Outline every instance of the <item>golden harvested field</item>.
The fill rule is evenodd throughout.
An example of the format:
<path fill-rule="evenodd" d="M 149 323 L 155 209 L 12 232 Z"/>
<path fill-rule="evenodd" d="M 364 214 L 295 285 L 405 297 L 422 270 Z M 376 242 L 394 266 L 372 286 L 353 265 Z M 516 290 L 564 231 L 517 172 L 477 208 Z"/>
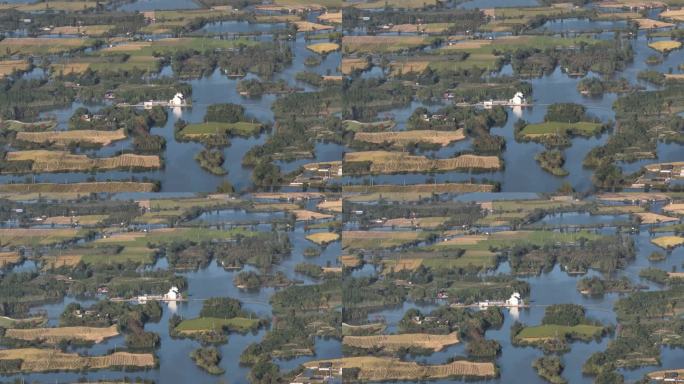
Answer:
<path fill-rule="evenodd" d="M 334 212 L 341 213 L 342 211 L 342 201 L 341 199 L 339 200 L 326 200 L 322 201 L 317 204 L 317 208 L 321 210 Z"/>
<path fill-rule="evenodd" d="M 332 242 L 339 240 L 340 236 L 338 233 L 330 232 L 316 232 L 318 233 L 313 233 L 306 236 L 306 239 L 315 243 L 319 245 L 325 245 Z"/>
<path fill-rule="evenodd" d="M 305 21 L 297 21 L 292 24 L 295 24 L 298 32 L 307 32 L 320 31 L 331 30 L 335 28 L 332 26 L 326 25 Z"/>
<path fill-rule="evenodd" d="M 675 369 L 671 370 L 663 370 L 651 372 L 647 374 L 648 377 L 655 380 L 662 380 L 666 377 L 684 377 L 684 369 Z"/>
<path fill-rule="evenodd" d="M 413 271 L 419 268 L 423 263 L 423 258 L 408 258 L 410 259 L 390 260 L 383 260 L 383 273 L 398 272 L 406 270 L 407 271 Z"/>
<path fill-rule="evenodd" d="M 82 255 L 70 254 L 63 255 L 45 256 L 41 257 L 42 267 L 43 265 L 43 270 L 49 270 L 53 268 L 68 267 L 72 267 L 77 265 L 82 259 Z"/>
<path fill-rule="evenodd" d="M 114 182 L 88 182 L 64 184 L 50 183 L 20 184 L 0 184 L 0 193 L 42 193 L 53 194 L 104 193 L 108 192 L 112 193 L 121 192 L 153 192 L 156 187 L 154 183 L 138 182 L 112 181 Z"/>
<path fill-rule="evenodd" d="M 154 367 L 155 363 L 153 354 L 147 353 L 140 354 L 124 352 L 117 352 L 112 354 L 100 356 L 81 356 L 75 353 L 66 353 L 51 349 L 27 348 L 12 349 L 0 350 L 0 361 L 5 360 L 22 360 L 20 368 L 20 372 L 43 372 L 59 370 L 70 371 L 79 371 L 91 369 L 104 369 L 113 367 L 136 368 Z"/>
<path fill-rule="evenodd" d="M 368 53 L 384 53 L 395 52 L 408 49 L 418 48 L 429 44 L 429 39 L 422 36 L 414 36 L 407 35 L 403 36 L 344 36 L 342 42 L 345 53 L 363 52 Z"/>
<path fill-rule="evenodd" d="M 345 154 L 345 161 L 350 162 L 371 162 L 370 172 L 374 174 L 384 174 L 417 172 L 436 171 L 476 170 L 491 171 L 499 170 L 502 165 L 500 159 L 495 156 L 461 155 L 454 158 L 440 159 L 431 159 L 424 156 L 417 155 L 412 155 L 402 152 L 376 151 L 365 151 L 361 152 L 353 152 Z"/>
<path fill-rule="evenodd" d="M 380 199 L 384 199 L 392 201 L 416 201 L 431 197 L 433 193 L 437 194 L 448 193 L 490 192 L 494 190 L 494 186 L 490 184 L 451 183 L 449 184 L 422 184 L 402 186 L 403 185 L 382 185 L 366 186 L 362 185 L 352 186 L 344 186 L 343 191 L 350 193 L 360 193 L 353 195 L 348 195 L 344 198 L 348 201 L 374 201 Z"/>
<path fill-rule="evenodd" d="M 297 209 L 291 211 L 296 217 L 296 221 L 316 220 L 323 219 L 328 219 L 334 217 L 333 215 L 302 209 Z"/>
<path fill-rule="evenodd" d="M 15 71 L 26 71 L 29 67 L 29 63 L 25 60 L 2 60 L 0 63 L 0 78 L 10 75 Z"/>
<path fill-rule="evenodd" d="M 10 265 L 11 265 L 18 263 L 21 259 L 21 255 L 17 252 L 13 252 L 9 251 L 11 252 L 0 252 L 0 268 L 4 268 Z"/>
<path fill-rule="evenodd" d="M 343 58 L 341 62 L 340 72 L 346 75 L 350 74 L 355 70 L 366 70 L 370 68 L 370 64 L 368 60 L 364 58 Z"/>
<path fill-rule="evenodd" d="M 453 142 L 466 139 L 462 128 L 455 131 L 421 130 L 398 131 L 388 132 L 357 132 L 354 137 L 355 140 L 360 141 L 378 144 L 389 143 L 396 146 L 404 146 L 416 143 L 428 143 L 446 146 Z"/>
<path fill-rule="evenodd" d="M 349 357 L 330 360 L 312 361 L 304 363 L 304 367 L 317 367 L 322 362 L 331 362 L 334 368 L 360 368 L 358 379 L 364 381 L 419 381 L 425 378 L 436 379 L 442 379 L 452 377 L 493 378 L 497 374 L 494 364 L 489 362 L 480 362 L 456 361 L 441 365 L 421 365 L 415 362 L 405 362 L 395 358 L 387 358 L 368 356 L 362 357 Z"/>
<path fill-rule="evenodd" d="M 61 26 L 53 28 L 51 32 L 53 34 L 62 34 L 73 35 L 82 34 L 90 36 L 100 36 L 105 34 L 114 29 L 115 25 L 86 25 L 84 26 Z"/>
<path fill-rule="evenodd" d="M 637 212 L 633 214 L 640 218 L 642 224 L 651 224 L 678 221 L 678 219 L 674 217 L 667 216 L 654 213 L 650 212 Z"/>
<path fill-rule="evenodd" d="M 662 248 L 667 249 L 673 248 L 684 244 L 684 237 L 678 236 L 661 236 L 663 237 L 658 237 L 651 240 L 652 243 Z"/>
<path fill-rule="evenodd" d="M 94 327 L 84 327 L 80 326 L 70 327 L 40 328 L 10 329 L 6 329 L 5 337 L 29 341 L 37 341 L 52 344 L 56 344 L 63 340 L 81 340 L 90 342 L 99 343 L 106 339 L 119 335 L 116 324 L 106 328 Z"/>
<path fill-rule="evenodd" d="M 684 215 L 684 203 L 670 203 L 663 207 L 662 209 L 667 212 L 679 215 Z"/>
<path fill-rule="evenodd" d="M 340 12 L 326 12 L 318 16 L 317 19 L 322 22 L 327 22 L 337 24 L 341 24 L 342 22 L 342 11 L 338 11 Z"/>
<path fill-rule="evenodd" d="M 637 23 L 639 27 L 639 29 L 648 29 L 659 28 L 672 27 L 675 25 L 674 24 L 667 22 L 661 21 L 645 18 L 640 18 L 632 20 Z"/>
<path fill-rule="evenodd" d="M 677 41 L 657 41 L 648 44 L 649 47 L 660 52 L 664 53 L 677 49 L 681 48 L 682 44 L 681 42 Z"/>
<path fill-rule="evenodd" d="M 86 130 L 53 131 L 39 132 L 18 132 L 16 138 L 19 140 L 37 143 L 51 142 L 63 146 L 73 143 L 92 143 L 106 146 L 117 140 L 122 140 L 126 138 L 125 130 L 122 128 L 114 131 Z"/>
<path fill-rule="evenodd" d="M 447 335 L 438 335 L 423 333 L 413 333 L 385 335 L 363 336 L 347 336 L 343 338 L 343 344 L 357 348 L 368 349 L 380 348 L 389 351 L 396 351 L 405 348 L 417 347 L 418 348 L 430 349 L 436 352 L 441 351 L 445 347 L 459 343 L 458 332 L 453 332 Z"/>
<path fill-rule="evenodd" d="M 14 55 L 31 55 L 52 54 L 66 52 L 81 49 L 91 45 L 93 41 L 92 40 L 77 38 L 6 38 L 0 42 L 0 54 L 7 54 L 9 51 L 9 56 Z"/>
<path fill-rule="evenodd" d="M 343 266 L 351 268 L 355 268 L 361 265 L 362 261 L 360 258 L 354 255 L 343 255 L 339 257 L 340 261 Z"/>
<path fill-rule="evenodd" d="M 18 228 L 4 229 L 0 228 L 0 247 L 8 246 L 35 245 L 48 245 L 74 239 L 78 237 L 80 233 L 78 230 L 69 228 L 50 229 Z"/>
<path fill-rule="evenodd" d="M 6 156 L 6 161 L 32 161 L 31 171 L 36 172 L 56 172 L 79 171 L 89 171 L 95 169 L 105 170 L 118 169 L 134 168 L 157 169 L 161 167 L 161 161 L 159 157 L 155 155 L 146 155 L 124 154 L 117 156 L 105 158 L 91 158 L 86 155 L 78 155 L 63 151 L 35 150 L 9 152 Z"/>
<path fill-rule="evenodd" d="M 309 45 L 306 48 L 318 54 L 323 55 L 336 51 L 340 49 L 340 45 L 336 43 L 317 43 Z"/>
<path fill-rule="evenodd" d="M 431 62 L 430 60 L 412 59 L 404 59 L 400 60 L 394 61 L 390 63 L 391 69 L 391 76 L 399 76 L 410 73 L 421 73 L 424 71 L 430 66 Z"/>
<path fill-rule="evenodd" d="M 51 72 L 64 75 L 73 74 L 81 74 L 85 73 L 91 64 L 88 62 L 75 62 L 74 61 L 67 63 L 57 63 L 51 64 L 50 68 Z"/>
<path fill-rule="evenodd" d="M 670 19 L 677 21 L 684 21 L 684 8 L 680 9 L 674 10 L 668 10 L 663 12 L 659 15 L 661 18 Z"/>
<path fill-rule="evenodd" d="M 616 193 L 606 193 L 600 194 L 596 197 L 600 200 L 621 202 L 622 201 L 639 201 L 643 202 L 654 201 L 662 201 L 670 199 L 668 195 L 663 193 L 635 192 L 618 192 Z"/>

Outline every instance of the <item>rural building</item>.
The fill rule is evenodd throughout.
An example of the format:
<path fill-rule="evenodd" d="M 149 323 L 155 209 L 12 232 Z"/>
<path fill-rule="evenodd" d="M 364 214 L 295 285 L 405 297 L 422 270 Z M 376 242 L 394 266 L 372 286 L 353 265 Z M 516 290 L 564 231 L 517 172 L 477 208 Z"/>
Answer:
<path fill-rule="evenodd" d="M 182 299 L 182 295 L 179 290 L 176 286 L 172 286 L 169 290 L 164 296 L 164 300 L 166 300 L 173 301 Z"/>
<path fill-rule="evenodd" d="M 523 105 L 527 102 L 526 101 L 522 92 L 516 92 L 513 98 L 509 99 L 509 105 L 519 105 L 517 106 Z"/>
<path fill-rule="evenodd" d="M 169 100 L 169 106 L 176 107 L 185 105 L 185 99 L 183 94 L 179 92 L 177 93 L 176 93 L 173 99 Z"/>

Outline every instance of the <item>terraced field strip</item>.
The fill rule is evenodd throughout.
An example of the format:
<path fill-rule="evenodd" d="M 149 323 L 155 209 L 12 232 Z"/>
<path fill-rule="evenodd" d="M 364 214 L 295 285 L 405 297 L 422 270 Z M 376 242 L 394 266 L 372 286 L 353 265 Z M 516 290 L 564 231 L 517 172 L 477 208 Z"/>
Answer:
<path fill-rule="evenodd" d="M 414 347 L 428 349 L 435 351 L 440 351 L 447 346 L 459 343 L 458 331 L 445 335 L 438 335 L 422 333 L 413 333 L 385 335 L 359 336 L 345 336 L 342 344 L 358 348 L 367 349 L 381 348 L 390 351 L 396 351 L 401 349 Z"/>
<path fill-rule="evenodd" d="M 95 41 L 91 39 L 71 38 L 5 38 L 0 43 L 0 55 L 5 55 L 9 56 L 18 55 L 42 55 L 62 53 L 83 49 L 92 46 Z"/>
<path fill-rule="evenodd" d="M 322 31 L 331 30 L 335 27 L 328 25 L 320 24 L 307 21 L 297 21 L 292 24 L 295 24 L 298 32 L 307 32 Z"/>
<path fill-rule="evenodd" d="M 419 242 L 429 237 L 432 233 L 419 231 L 344 231 L 342 234 L 342 246 L 346 249 L 373 249 L 392 248 Z"/>
<path fill-rule="evenodd" d="M 77 239 L 80 235 L 85 235 L 85 231 L 69 228 L 48 229 L 26 228 L 0 228 L 0 247 L 11 246 L 29 246 L 48 245 Z"/>
<path fill-rule="evenodd" d="M 675 222 L 680 220 L 674 217 L 667 216 L 651 212 L 635 212 L 634 215 L 640 218 L 642 224 L 653 224 L 658 223 Z"/>
<path fill-rule="evenodd" d="M 372 382 L 383 381 L 419 381 L 427 378 L 431 379 L 460 378 L 464 377 L 473 378 L 493 378 L 498 374 L 493 363 L 487 362 L 472 362 L 460 360 L 440 365 L 421 365 L 415 362 L 407 362 L 394 358 L 388 358 L 366 356 L 362 357 L 351 357 L 329 360 L 321 360 L 304 363 L 305 367 L 314 368 L 323 362 L 331 362 L 334 369 L 359 368 L 359 380 Z"/>
<path fill-rule="evenodd" d="M 0 252 L 0 268 L 4 268 L 10 265 L 16 264 L 17 263 L 21 260 L 21 256 L 18 252 L 10 251 L 8 252 Z"/>
<path fill-rule="evenodd" d="M 329 219 L 335 216 L 332 215 L 313 211 L 301 209 L 297 209 L 291 211 L 295 216 L 297 221 L 315 220 L 324 219 Z"/>
<path fill-rule="evenodd" d="M 410 144 L 421 143 L 438 144 L 436 145 L 446 146 L 454 142 L 466 139 L 462 128 L 454 131 L 420 130 L 385 132 L 357 132 L 354 136 L 354 140 L 378 144 L 389 143 L 399 146 L 405 146 Z"/>
<path fill-rule="evenodd" d="M 53 142 L 65 146 L 72 143 L 91 143 L 106 146 L 117 140 L 122 140 L 127 137 L 124 128 L 113 131 L 87 130 L 53 131 L 41 132 L 18 132 L 15 139 L 35 143 Z"/>
<path fill-rule="evenodd" d="M 337 213 L 341 213 L 342 211 L 342 199 L 338 199 L 340 200 L 326 200 L 322 201 L 317 204 L 317 208 L 320 210 L 333 212 Z"/>
<path fill-rule="evenodd" d="M 637 18 L 632 20 L 637 23 L 640 29 L 649 29 L 666 28 L 673 27 L 675 24 L 667 22 L 646 18 Z"/>
<path fill-rule="evenodd" d="M 157 169 L 161 167 L 161 161 L 158 155 L 149 155 L 123 154 L 118 156 L 103 158 L 91 158 L 86 155 L 78 155 L 63 151 L 35 150 L 20 151 L 10 152 L 6 154 L 6 161 L 32 161 L 31 171 L 40 173 L 45 172 L 59 172 L 101 170 L 126 169 L 128 168 L 145 169 Z"/>
<path fill-rule="evenodd" d="M 0 361 L 15 360 L 21 360 L 20 366 L 17 372 L 25 372 L 72 371 L 82 371 L 92 369 L 104 369 L 118 367 L 131 369 L 140 368 L 151 368 L 155 366 L 155 360 L 153 354 L 149 353 L 140 353 L 118 352 L 101 356 L 81 356 L 75 353 L 65 353 L 58 350 L 50 349 L 28 348 L 20 348 L 16 349 L 10 349 L 0 350 Z"/>
<path fill-rule="evenodd" d="M 583 136 L 590 136 L 600 132 L 602 126 L 600 123 L 586 122 L 569 123 L 557 122 L 542 122 L 544 123 L 530 124 L 524 127 L 520 133 L 524 136 L 531 137 L 536 137 L 550 135 L 556 135 L 575 134 Z"/>
<path fill-rule="evenodd" d="M 24 60 L 2 60 L 0 63 L 0 78 L 10 75 L 15 71 L 26 71 L 30 66 L 28 61 Z"/>
<path fill-rule="evenodd" d="M 344 158 L 346 162 L 370 162 L 370 173 L 375 174 L 410 173 L 435 171 L 440 172 L 464 170 L 471 170 L 494 171 L 501 169 L 502 163 L 497 156 L 460 155 L 454 158 L 440 159 L 431 159 L 424 156 L 417 156 L 402 152 L 376 151 L 365 151 L 347 153 Z"/>
<path fill-rule="evenodd" d="M 680 215 L 684 215 L 684 203 L 670 203 L 663 207 L 662 210 L 666 212 L 675 214 Z"/>
<path fill-rule="evenodd" d="M 114 182 L 86 182 L 65 184 L 49 183 L 15 184 L 0 184 L 0 193 L 22 193 L 71 194 L 106 193 L 129 192 L 153 192 L 156 188 L 155 183 L 138 182 L 112 181 Z"/>
<path fill-rule="evenodd" d="M 97 224 L 101 222 L 109 216 L 107 215 L 85 215 L 81 216 L 54 216 L 46 218 L 43 222 L 44 224 L 69 225 L 77 223 L 81 225 L 93 225 Z"/>
<path fill-rule="evenodd" d="M 368 60 L 364 58 L 351 58 L 343 57 L 340 66 L 340 72 L 345 75 L 349 75 L 355 70 L 366 70 L 370 68 L 370 64 Z"/>
<path fill-rule="evenodd" d="M 6 330 L 5 337 L 22 340 L 33 341 L 39 341 L 51 344 L 56 344 L 63 340 L 80 340 L 99 343 L 109 338 L 119 335 L 116 324 L 106 328 L 92 327 L 84 327 L 80 326 L 70 327 L 40 328 L 33 328 L 19 329 L 15 328 Z"/>

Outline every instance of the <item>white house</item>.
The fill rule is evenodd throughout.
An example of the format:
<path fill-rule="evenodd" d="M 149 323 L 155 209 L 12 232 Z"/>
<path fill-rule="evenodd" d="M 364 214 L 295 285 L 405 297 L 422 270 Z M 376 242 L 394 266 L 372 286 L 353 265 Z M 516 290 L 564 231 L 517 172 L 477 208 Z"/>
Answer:
<path fill-rule="evenodd" d="M 521 296 L 518 292 L 514 292 L 508 300 L 506 300 L 506 304 L 507 306 L 516 307 L 521 306 L 525 303 L 524 302 L 521 297 Z"/>
<path fill-rule="evenodd" d="M 179 92 L 177 93 L 176 93 L 173 99 L 169 100 L 169 105 L 173 107 L 181 106 L 185 105 L 185 99 L 183 94 Z"/>
<path fill-rule="evenodd" d="M 165 301 L 166 300 L 173 300 L 173 301 L 182 299 L 182 296 L 179 289 L 175 286 L 172 286 L 169 290 L 164 296 Z"/>
<path fill-rule="evenodd" d="M 525 100 L 524 96 L 522 92 L 516 92 L 513 98 L 509 100 L 509 105 L 521 105 L 525 104 Z"/>

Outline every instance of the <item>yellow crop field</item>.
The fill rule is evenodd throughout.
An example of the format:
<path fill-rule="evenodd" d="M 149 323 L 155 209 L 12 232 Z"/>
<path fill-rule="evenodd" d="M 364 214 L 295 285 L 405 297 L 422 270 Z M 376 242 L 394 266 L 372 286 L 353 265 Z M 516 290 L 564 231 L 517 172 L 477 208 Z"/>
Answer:
<path fill-rule="evenodd" d="M 645 18 L 638 18 L 632 20 L 637 23 L 640 29 L 647 29 L 660 28 L 673 27 L 674 24 L 667 22 L 656 20 Z"/>
<path fill-rule="evenodd" d="M 665 41 L 659 41 L 653 42 L 648 44 L 649 47 L 660 52 L 666 53 L 667 52 L 677 49 L 681 48 L 682 44 L 682 43 L 678 41 L 674 41 L 669 40 Z"/>
<path fill-rule="evenodd" d="M 457 331 L 446 335 L 438 335 L 423 333 L 413 333 L 385 335 L 361 336 L 347 336 L 343 338 L 343 344 L 353 347 L 365 349 L 371 349 L 380 348 L 389 351 L 396 351 L 405 348 L 417 347 L 418 348 L 430 349 L 436 352 L 441 350 L 447 346 L 459 343 L 459 339 Z"/>
<path fill-rule="evenodd" d="M 44 256 L 41 259 L 43 270 L 49 270 L 53 268 L 68 267 L 72 267 L 77 265 L 82 259 L 82 255 L 72 254 L 68 254 L 64 255 Z"/>
<path fill-rule="evenodd" d="M 93 44 L 93 40 L 77 38 L 6 38 L 0 42 L 0 54 L 19 55 L 33 55 L 52 54 L 66 52 L 85 48 Z"/>
<path fill-rule="evenodd" d="M 387 132 L 357 132 L 354 137 L 355 140 L 360 141 L 378 144 L 386 143 L 390 143 L 397 146 L 405 146 L 410 144 L 421 143 L 438 144 L 436 145 L 446 146 L 453 142 L 466 139 L 462 128 L 454 131 L 420 130 L 399 131 Z"/>
<path fill-rule="evenodd" d="M 4 228 L 0 228 L 0 247 L 9 246 L 18 246 L 47 245 L 75 239 L 78 237 L 81 232 L 75 229 L 67 228 L 52 229 Z"/>
<path fill-rule="evenodd" d="M 12 265 L 18 263 L 21 259 L 21 255 L 17 252 L 13 252 L 9 251 L 11 252 L 0 252 L 0 268 L 4 268 L 9 265 Z"/>
<path fill-rule="evenodd" d="M 640 218 L 642 224 L 650 224 L 670 222 L 678 221 L 678 219 L 674 217 L 667 216 L 650 212 L 637 212 L 633 214 Z"/>
<path fill-rule="evenodd" d="M 684 215 L 684 203 L 670 203 L 663 207 L 663 211 L 679 215 Z"/>
<path fill-rule="evenodd" d="M 318 16 L 317 19 L 322 22 L 327 22 L 337 24 L 341 24 L 342 22 L 342 12 L 340 11 L 338 12 L 326 12 Z"/>
<path fill-rule="evenodd" d="M 391 248 L 419 242 L 431 234 L 427 232 L 413 231 L 344 231 L 342 237 L 342 244 L 343 248 L 356 249 L 368 249 Z"/>
<path fill-rule="evenodd" d="M 320 31 L 331 30 L 335 28 L 332 26 L 326 25 L 305 21 L 297 21 L 292 24 L 295 24 L 298 32 L 309 32 Z"/>
<path fill-rule="evenodd" d="M 355 70 L 366 70 L 370 68 L 370 64 L 368 60 L 364 58 L 343 58 L 341 62 L 340 72 L 346 75 L 350 74 Z"/>
<path fill-rule="evenodd" d="M 667 249 L 673 248 L 684 244 L 684 237 L 678 236 L 661 236 L 663 237 L 658 237 L 651 240 L 652 243 L 662 248 Z"/>
<path fill-rule="evenodd" d="M 20 193 L 67 194 L 108 193 L 125 192 L 150 192 L 154 191 L 156 187 L 154 183 L 138 182 L 112 181 L 114 182 L 88 182 L 64 184 L 50 183 L 16 184 L 0 184 L 0 193 Z"/>
<path fill-rule="evenodd" d="M 92 143 L 106 146 L 117 140 L 122 140 L 127 137 L 124 128 L 113 131 L 87 130 L 53 131 L 39 132 L 18 132 L 16 138 L 18 140 L 36 143 L 50 142 L 64 146 L 74 143 L 82 142 Z"/>
<path fill-rule="evenodd" d="M 331 232 L 319 232 L 317 233 L 313 233 L 306 236 L 306 240 L 307 239 L 319 245 L 323 245 L 339 240 L 340 236 L 339 234 Z"/>
<path fill-rule="evenodd" d="M 32 161 L 31 171 L 36 172 L 56 172 L 79 171 L 87 171 L 95 169 L 105 170 L 118 169 L 135 168 L 156 169 L 161 167 L 161 161 L 159 157 L 155 155 L 146 155 L 124 154 L 117 156 L 105 158 L 91 158 L 85 155 L 78 155 L 63 151 L 35 150 L 9 152 L 6 156 L 6 161 Z"/>
<path fill-rule="evenodd" d="M 0 63 L 0 78 L 10 75 L 15 71 L 26 71 L 29 67 L 29 63 L 25 60 L 2 60 Z"/>
<path fill-rule="evenodd" d="M 324 219 L 328 219 L 333 217 L 333 215 L 318 212 L 302 209 L 298 209 L 290 211 L 295 215 L 297 221 L 315 220 Z"/>
<path fill-rule="evenodd" d="M 106 339 L 119 335 L 116 324 L 111 326 L 103 328 L 99 327 L 84 327 L 80 326 L 70 327 L 38 328 L 21 328 L 7 329 L 5 333 L 5 337 L 15 339 L 30 341 L 38 341 L 52 344 L 56 344 L 63 340 L 80 340 L 99 343 Z"/>
<path fill-rule="evenodd" d="M 101 356 L 81 356 L 75 353 L 65 353 L 58 350 L 50 349 L 28 348 L 19 348 L 17 349 L 10 349 L 0 350 L 0 361 L 5 360 L 21 360 L 19 372 L 45 372 L 58 370 L 71 371 L 79 371 L 91 369 L 104 369 L 113 367 L 134 368 L 154 367 L 155 363 L 154 356 L 149 353 L 138 353 L 118 352 Z"/>
<path fill-rule="evenodd" d="M 321 210 L 335 212 L 339 213 L 342 212 L 342 201 L 341 199 L 339 200 L 326 200 L 322 201 L 317 204 L 317 208 Z"/>
<path fill-rule="evenodd" d="M 309 45 L 306 48 L 318 54 L 324 55 L 338 50 L 340 49 L 340 45 L 336 43 L 317 43 Z"/>
<path fill-rule="evenodd" d="M 490 362 L 473 362 L 458 360 L 447 364 L 437 365 L 421 365 L 413 361 L 409 362 L 402 361 L 396 358 L 387 358 L 368 356 L 361 357 L 349 357 L 331 360 L 315 361 L 304 363 L 304 367 L 317 367 L 322 362 L 331 362 L 334 369 L 344 368 L 360 368 L 358 379 L 362 381 L 419 381 L 427 377 L 431 379 L 442 379 L 452 377 L 461 377 L 466 376 L 470 377 L 489 378 L 495 377 L 497 373 L 494 364 Z"/>
<path fill-rule="evenodd" d="M 366 151 L 362 152 L 353 152 L 345 154 L 345 162 L 370 162 L 370 172 L 374 174 L 384 174 L 435 171 L 446 171 L 467 170 L 472 169 L 477 170 L 492 171 L 499 170 L 502 165 L 501 160 L 495 156 L 461 155 L 454 158 L 438 159 L 431 159 L 424 156 L 416 155 L 412 155 L 402 152 L 376 151 Z"/>
<path fill-rule="evenodd" d="M 668 10 L 663 12 L 658 15 L 662 18 L 667 19 L 671 19 L 677 21 L 684 21 L 684 8 L 680 9 L 674 10 Z"/>

